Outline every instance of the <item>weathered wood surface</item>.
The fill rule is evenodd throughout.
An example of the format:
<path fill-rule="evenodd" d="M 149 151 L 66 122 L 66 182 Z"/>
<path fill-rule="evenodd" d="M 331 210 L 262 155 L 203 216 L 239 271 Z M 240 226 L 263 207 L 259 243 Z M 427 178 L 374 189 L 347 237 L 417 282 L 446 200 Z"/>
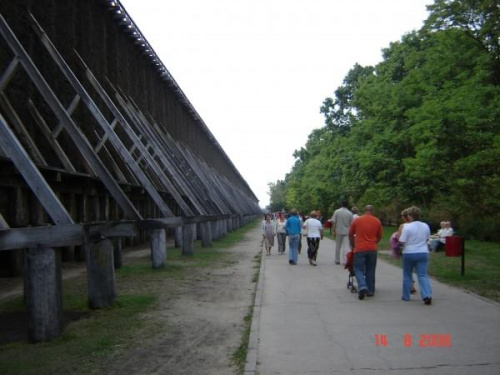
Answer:
<path fill-rule="evenodd" d="M 89 307 L 93 309 L 103 308 L 110 305 L 116 299 L 115 274 L 113 255 L 113 247 L 111 240 L 107 239 L 94 243 L 86 242 L 85 244 L 87 263 L 88 291 L 88 297 Z"/>
<path fill-rule="evenodd" d="M 174 236 L 175 242 L 175 247 L 178 248 L 182 248 L 183 242 L 183 227 L 181 226 L 175 228 Z"/>
<path fill-rule="evenodd" d="M 194 254 L 194 250 L 193 245 L 195 233 L 196 224 L 185 224 L 182 228 L 182 254 L 185 255 L 192 255 Z"/>
<path fill-rule="evenodd" d="M 200 230 L 202 247 L 211 247 L 212 245 L 212 230 L 210 222 L 202 222 L 204 223 L 200 223 Z"/>
<path fill-rule="evenodd" d="M 135 233 L 135 222 L 131 221 L 125 221 L 123 222 L 115 222 L 95 223 L 83 225 L 77 224 L 60 225 L 54 226 L 0 229 L 0 250 L 7 250 L 27 248 L 46 247 L 61 247 L 83 245 L 83 226 L 88 227 L 91 241 L 105 238 L 122 237 L 132 237 Z"/>
<path fill-rule="evenodd" d="M 127 220 L 123 221 L 107 222 L 102 222 L 83 224 L 83 226 L 88 227 L 91 242 L 94 238 L 101 239 L 107 238 L 126 237 L 133 237 L 135 234 L 135 230 L 136 222 L 134 221 Z"/>
<path fill-rule="evenodd" d="M 142 220 L 137 223 L 139 229 L 151 229 L 168 228 L 172 228 L 179 227 L 183 225 L 183 217 L 167 217 L 169 218 L 164 218 L 146 219 Z"/>
<path fill-rule="evenodd" d="M 27 304 L 29 337 L 30 341 L 35 342 L 49 341 L 61 335 L 63 322 L 62 315 L 62 299 L 61 274 L 60 263 L 57 258 L 55 250 L 51 248 L 33 248 L 25 250 L 25 289 L 26 293 L 25 298 Z"/>
<path fill-rule="evenodd" d="M 156 229 L 151 231 L 150 239 L 152 266 L 154 269 L 163 267 L 165 265 L 167 252 L 166 234 L 165 229 Z"/>
<path fill-rule="evenodd" d="M 114 266 L 115 270 L 121 268 L 122 264 L 123 264 L 122 247 L 122 243 L 121 238 L 112 238 L 111 241 L 112 241 L 113 249 L 113 256 Z"/>
<path fill-rule="evenodd" d="M 48 247 L 59 247 L 80 245 L 83 241 L 83 233 L 81 225 L 72 224 L 70 225 L 64 225 L 41 227 L 31 227 L 6 229 L 0 230 L 0 250 L 7 250 L 27 248 Z"/>

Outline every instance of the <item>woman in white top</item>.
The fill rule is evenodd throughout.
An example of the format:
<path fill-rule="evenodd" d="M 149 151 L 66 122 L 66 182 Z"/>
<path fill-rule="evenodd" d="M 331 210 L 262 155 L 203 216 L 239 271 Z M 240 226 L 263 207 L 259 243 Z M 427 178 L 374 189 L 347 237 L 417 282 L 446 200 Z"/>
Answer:
<path fill-rule="evenodd" d="M 432 301 L 432 290 L 429 276 L 428 278 L 427 269 L 429 258 L 429 253 L 427 243 L 430 233 L 430 228 L 426 223 L 419 221 L 420 217 L 420 210 L 414 206 L 405 210 L 409 221 L 403 226 L 399 240 L 403 245 L 403 281 L 402 300 L 406 301 L 410 301 L 410 293 L 412 285 L 412 273 L 414 268 L 417 275 L 419 284 L 421 297 L 426 305 L 430 305 Z"/>
<path fill-rule="evenodd" d="M 281 212 L 283 213 L 278 214 L 279 216 L 276 222 L 276 230 L 278 246 L 278 254 L 280 255 L 285 253 L 286 243 L 286 237 L 287 235 L 285 227 L 286 225 L 285 213 Z"/>
<path fill-rule="evenodd" d="M 314 211 L 312 211 L 309 218 L 304 222 L 303 227 L 306 231 L 307 240 L 308 248 L 307 252 L 308 252 L 309 263 L 314 266 L 316 266 L 317 255 L 318 253 L 320 240 L 323 239 L 323 228 L 321 222 L 316 218 L 318 214 Z"/>

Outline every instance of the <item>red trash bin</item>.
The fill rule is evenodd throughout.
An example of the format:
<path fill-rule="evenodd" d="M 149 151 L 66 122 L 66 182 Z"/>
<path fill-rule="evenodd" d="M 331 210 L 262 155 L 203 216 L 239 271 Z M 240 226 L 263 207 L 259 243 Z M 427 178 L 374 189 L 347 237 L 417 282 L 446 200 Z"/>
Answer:
<path fill-rule="evenodd" d="M 446 236 L 445 249 L 445 255 L 450 257 L 457 256 L 461 256 L 462 254 L 463 241 L 462 237 L 458 236 L 448 236 L 447 238 Z"/>

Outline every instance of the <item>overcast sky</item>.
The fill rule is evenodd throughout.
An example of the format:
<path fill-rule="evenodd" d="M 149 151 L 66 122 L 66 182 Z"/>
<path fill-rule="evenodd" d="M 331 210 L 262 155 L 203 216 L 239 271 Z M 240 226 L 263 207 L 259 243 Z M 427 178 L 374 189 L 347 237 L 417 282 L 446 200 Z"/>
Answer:
<path fill-rule="evenodd" d="M 269 203 L 268 183 L 283 179 L 294 165 L 293 151 L 304 146 L 311 131 L 324 125 L 324 118 L 318 111 L 324 99 L 331 96 L 354 64 L 374 65 L 382 60 L 381 50 L 407 33 L 420 28 L 428 14 L 425 6 L 431 4 L 432 0 L 177 0 L 122 0 L 121 2 L 204 121 L 259 199 L 262 207 Z"/>

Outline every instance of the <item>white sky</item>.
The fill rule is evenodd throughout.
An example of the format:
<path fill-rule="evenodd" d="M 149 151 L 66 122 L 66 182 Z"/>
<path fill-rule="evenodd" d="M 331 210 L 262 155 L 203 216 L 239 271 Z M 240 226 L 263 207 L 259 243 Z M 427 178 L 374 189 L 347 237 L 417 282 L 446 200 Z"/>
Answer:
<path fill-rule="evenodd" d="M 381 50 L 406 33 L 420 28 L 428 15 L 425 5 L 432 4 L 431 0 L 176 0 L 120 0 L 123 5 L 237 168 L 259 199 L 262 208 L 269 203 L 268 183 L 284 178 L 294 164 L 293 151 L 304 146 L 311 131 L 324 125 L 324 118 L 318 111 L 325 97 L 332 97 L 348 72 L 356 62 L 362 65 L 374 65 L 382 60 Z"/>

